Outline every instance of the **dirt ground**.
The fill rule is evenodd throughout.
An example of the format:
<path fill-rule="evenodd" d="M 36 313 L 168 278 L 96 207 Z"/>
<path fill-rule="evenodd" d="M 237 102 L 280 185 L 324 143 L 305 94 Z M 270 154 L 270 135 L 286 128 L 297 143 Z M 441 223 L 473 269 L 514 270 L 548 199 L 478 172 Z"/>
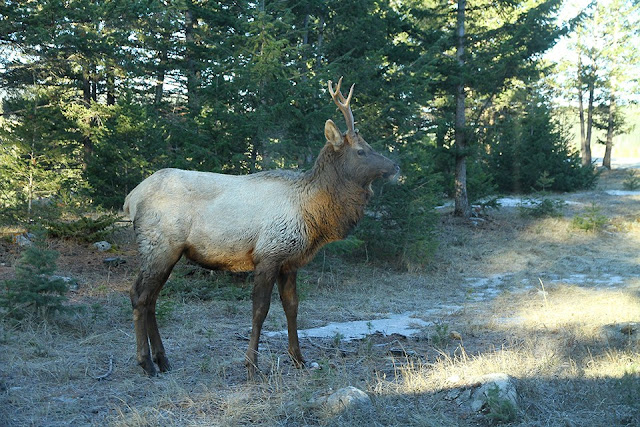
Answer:
<path fill-rule="evenodd" d="M 317 363 L 320 369 L 295 369 L 286 354 L 286 337 L 262 335 L 259 364 L 263 375 L 257 381 L 247 382 L 243 361 L 250 324 L 250 276 L 212 273 L 182 262 L 174 272 L 157 307 L 161 333 L 174 370 L 154 378 L 145 377 L 135 361 L 135 344 L 128 293 L 139 266 L 131 229 L 125 225 L 110 240 L 115 246 L 107 253 L 74 241 L 52 240 L 47 244 L 60 253 L 57 274 L 74 279 L 69 301 L 85 310 L 48 320 L 0 321 L 0 425 L 15 426 L 149 425 L 202 426 L 225 425 L 358 425 L 475 426 L 500 421 L 500 414 L 471 412 L 451 391 L 471 385 L 479 375 L 502 372 L 514 377 L 519 401 L 516 416 L 505 420 L 510 425 L 527 426 L 640 425 L 640 193 L 621 193 L 624 170 L 605 171 L 594 191 L 547 196 L 566 203 L 560 217 L 523 217 L 517 207 L 507 206 L 481 214 L 469 223 L 452 217 L 448 207 L 441 210 L 439 250 L 424 272 L 399 272 L 374 263 L 356 264 L 321 253 L 300 275 L 299 329 L 307 329 L 335 322 L 378 319 L 405 312 L 425 323 L 414 336 L 373 332 L 363 339 L 347 341 L 340 336 L 301 339 L 302 352 L 308 361 Z M 350 385 L 363 389 L 372 399 L 372 409 L 332 413 L 319 401 L 331 391 Z M 12 277 L 20 247 L 7 238 L 0 240 L 0 281 Z M 276 291 L 264 332 L 287 329 Z M 574 226 L 574 218 L 596 214 L 606 220 L 600 231 L 585 231 Z M 103 263 L 106 257 L 121 257 L 125 262 L 116 266 Z"/>

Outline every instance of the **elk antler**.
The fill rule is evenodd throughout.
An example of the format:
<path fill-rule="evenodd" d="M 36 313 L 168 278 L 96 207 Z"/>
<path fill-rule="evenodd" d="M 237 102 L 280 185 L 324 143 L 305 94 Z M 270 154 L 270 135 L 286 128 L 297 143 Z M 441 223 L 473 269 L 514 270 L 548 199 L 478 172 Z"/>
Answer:
<path fill-rule="evenodd" d="M 330 79 L 328 82 L 328 88 L 334 102 L 338 107 L 343 114 L 345 118 L 347 126 L 347 135 L 354 135 L 355 133 L 354 120 L 350 105 L 349 106 L 352 97 L 355 84 L 352 84 L 347 98 L 345 99 L 340 91 L 340 87 L 342 82 L 342 78 L 341 76 L 334 90 L 332 81 Z"/>

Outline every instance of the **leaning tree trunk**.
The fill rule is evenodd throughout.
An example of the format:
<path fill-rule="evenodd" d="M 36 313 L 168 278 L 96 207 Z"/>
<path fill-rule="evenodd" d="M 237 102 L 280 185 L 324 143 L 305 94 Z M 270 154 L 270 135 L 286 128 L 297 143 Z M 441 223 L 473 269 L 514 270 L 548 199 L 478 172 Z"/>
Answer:
<path fill-rule="evenodd" d="M 612 93 L 610 96 L 608 117 L 606 141 L 605 152 L 602 165 L 607 169 L 611 170 L 611 155 L 613 142 L 613 138 L 615 122 L 615 112 L 616 104 L 615 95 Z"/>
<path fill-rule="evenodd" d="M 591 144 L 593 123 L 594 97 L 595 82 L 590 77 L 588 84 L 588 101 L 587 114 L 586 133 L 586 137 L 584 146 L 585 150 L 582 159 L 583 166 L 590 165 L 592 160 L 591 151 Z"/>
<path fill-rule="evenodd" d="M 589 164 L 586 160 L 586 147 L 585 124 L 584 110 L 583 95 L 583 74 L 581 55 L 579 52 L 578 61 L 578 71 L 577 69 L 578 77 L 577 85 L 578 99 L 579 120 L 580 124 L 580 145 L 581 161 L 583 166 Z"/>
<path fill-rule="evenodd" d="M 470 218 L 471 212 L 468 200 L 466 170 L 467 145 L 466 134 L 465 99 L 464 58 L 465 16 L 466 0 L 458 0 L 457 19 L 457 43 L 456 56 L 459 68 L 459 79 L 456 91 L 455 132 L 455 150 L 456 156 L 455 179 L 455 193 L 454 198 L 455 202 L 454 215 L 466 218 Z"/>

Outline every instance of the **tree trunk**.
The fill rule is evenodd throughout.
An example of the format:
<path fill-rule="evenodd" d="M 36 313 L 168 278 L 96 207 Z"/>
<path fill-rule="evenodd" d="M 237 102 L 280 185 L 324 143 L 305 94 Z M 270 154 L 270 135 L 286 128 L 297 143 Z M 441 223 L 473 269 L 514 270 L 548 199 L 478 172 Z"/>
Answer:
<path fill-rule="evenodd" d="M 302 28 L 303 28 L 302 39 L 302 53 L 301 70 L 300 68 L 301 76 L 301 81 L 305 82 L 307 81 L 308 67 L 308 51 L 310 51 L 309 46 L 309 13 L 306 13 L 304 17 Z"/>
<path fill-rule="evenodd" d="M 616 104 L 615 95 L 612 93 L 610 96 L 607 128 L 606 145 L 602 166 L 610 170 L 611 170 L 611 154 L 612 150 L 615 121 L 614 119 L 615 115 Z"/>
<path fill-rule="evenodd" d="M 92 99 L 92 82 L 91 75 L 87 67 L 83 71 L 82 79 L 83 95 L 84 106 L 89 109 Z M 88 162 L 93 153 L 93 145 L 89 136 L 85 135 L 82 139 L 82 147 L 83 151 L 82 164 L 82 170 L 86 172 L 88 168 Z"/>
<path fill-rule="evenodd" d="M 87 68 L 83 69 L 82 78 L 82 82 L 83 100 L 85 104 L 85 106 L 89 106 L 92 98 L 91 93 L 91 82 L 90 75 L 87 69 L 85 69 Z"/>
<path fill-rule="evenodd" d="M 325 20 L 324 9 L 320 13 L 320 17 L 319 28 L 318 33 L 317 46 L 316 50 L 317 54 L 316 68 L 320 70 L 322 66 L 322 62 L 323 54 L 322 56 L 323 48 L 324 30 L 325 24 Z"/>
<path fill-rule="evenodd" d="M 168 54 L 166 49 L 160 50 L 159 57 L 160 60 L 157 72 L 155 91 L 154 103 L 157 107 L 162 101 L 165 76 L 165 71 L 168 59 Z"/>
<path fill-rule="evenodd" d="M 107 105 L 114 105 L 116 100 L 115 93 L 115 78 L 113 68 L 109 68 L 106 75 L 106 87 L 107 91 L 106 98 Z"/>
<path fill-rule="evenodd" d="M 578 56 L 578 82 L 577 86 L 578 92 L 578 103 L 580 127 L 580 149 L 582 165 L 584 166 L 588 164 L 586 160 L 586 150 L 585 123 L 584 111 L 583 94 L 583 79 L 582 75 L 583 71 L 582 66 L 581 55 L 579 51 Z"/>
<path fill-rule="evenodd" d="M 585 149 L 584 154 L 582 160 L 582 164 L 586 166 L 591 164 L 592 157 L 591 156 L 591 143 L 593 123 L 593 112 L 594 108 L 593 104 L 594 100 L 594 93 L 595 85 L 594 78 L 593 76 L 589 79 L 588 88 L 588 96 L 587 119 L 586 128 Z"/>
<path fill-rule="evenodd" d="M 458 0 L 457 17 L 457 43 L 456 56 L 459 67 L 458 83 L 456 93 L 455 130 L 455 150 L 456 156 L 455 179 L 455 193 L 454 198 L 455 202 L 454 215 L 466 218 L 470 218 L 471 212 L 467 194 L 466 171 L 467 144 L 466 135 L 465 96 L 464 66 L 465 32 L 465 16 L 466 0 Z"/>
<path fill-rule="evenodd" d="M 97 102 L 98 82 L 98 77 L 97 68 L 95 64 L 94 63 L 91 67 L 91 99 L 95 102 Z"/>
<path fill-rule="evenodd" d="M 185 40 L 186 44 L 185 49 L 186 73 L 187 81 L 187 105 L 192 115 L 198 115 L 200 107 L 197 90 L 199 81 L 199 73 L 197 70 L 196 63 L 193 57 L 194 47 L 195 41 L 193 33 L 196 25 L 192 10 L 189 7 L 185 12 Z"/>

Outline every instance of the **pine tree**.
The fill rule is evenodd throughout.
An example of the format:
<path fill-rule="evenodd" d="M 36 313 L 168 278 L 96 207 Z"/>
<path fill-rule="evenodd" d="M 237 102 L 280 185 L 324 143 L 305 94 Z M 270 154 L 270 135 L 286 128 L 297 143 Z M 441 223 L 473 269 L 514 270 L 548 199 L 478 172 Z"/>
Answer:
<path fill-rule="evenodd" d="M 483 0 L 458 2 L 458 9 L 452 9 L 446 1 L 435 0 L 415 3 L 411 15 L 420 26 L 416 36 L 422 38 L 423 62 L 430 65 L 430 77 L 436 79 L 437 109 L 433 111 L 436 141 L 445 160 L 441 162 L 449 175 L 455 175 L 455 188 L 452 192 L 456 198 L 456 215 L 468 216 L 470 212 L 466 191 L 466 163 L 482 141 L 483 131 L 492 115 L 490 111 L 496 100 L 512 83 L 539 77 L 537 65 L 540 54 L 551 47 L 564 30 L 557 27 L 552 21 L 561 3 L 557 0 L 531 2 L 488 2 Z"/>
<path fill-rule="evenodd" d="M 21 318 L 31 313 L 41 317 L 57 312 L 69 310 L 64 304 L 67 299 L 65 295 L 68 289 L 66 282 L 61 278 L 52 276 L 56 269 L 57 252 L 46 248 L 46 244 L 42 236 L 38 236 L 33 243 L 24 249 L 15 266 L 15 278 L 4 282 L 4 292 L 0 294 L 0 306 L 4 308 L 8 317 Z"/>

